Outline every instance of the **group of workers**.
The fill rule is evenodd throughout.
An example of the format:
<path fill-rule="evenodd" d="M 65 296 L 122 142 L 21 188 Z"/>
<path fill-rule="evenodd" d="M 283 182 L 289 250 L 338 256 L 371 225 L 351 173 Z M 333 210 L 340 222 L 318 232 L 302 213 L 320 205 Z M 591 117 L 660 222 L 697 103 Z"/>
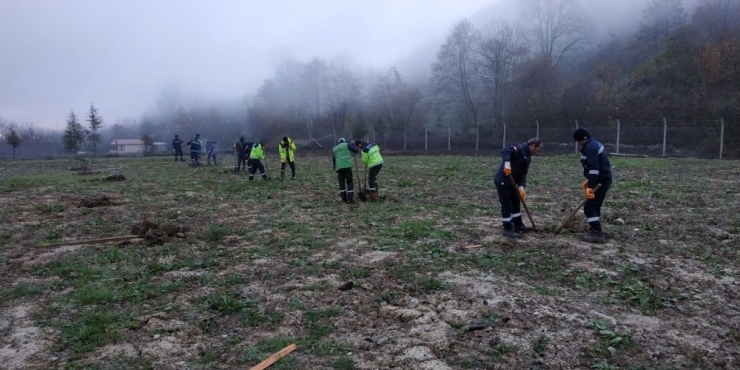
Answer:
<path fill-rule="evenodd" d="M 234 172 L 249 170 L 249 180 L 253 180 L 256 171 L 259 170 L 261 175 L 264 179 L 270 179 L 263 163 L 264 159 L 264 149 L 265 141 L 261 140 L 257 142 L 246 142 L 243 136 L 233 147 L 237 156 L 237 161 Z M 286 166 L 290 166 L 292 174 L 291 180 L 295 180 L 295 172 L 294 153 L 296 149 L 295 143 L 287 137 L 283 137 L 279 145 L 279 151 L 281 159 L 281 182 L 284 178 Z M 203 142 L 200 138 L 200 134 L 196 134 L 195 137 L 187 142 L 190 147 L 190 165 L 196 167 L 200 165 L 200 154 L 203 147 Z M 182 149 L 183 140 L 179 138 L 179 135 L 175 135 L 172 144 L 175 161 L 184 161 Z M 213 159 L 213 164 L 217 165 L 217 157 L 214 145 L 219 142 L 215 141 L 205 141 L 206 151 L 208 155 L 207 160 L 207 165 L 211 165 L 211 159 Z"/>
<path fill-rule="evenodd" d="M 531 156 L 538 155 L 544 145 L 538 138 L 531 138 L 527 142 L 507 147 L 501 150 L 502 160 L 493 178 L 501 207 L 501 219 L 503 227 L 503 236 L 509 238 L 520 238 L 522 233 L 530 232 L 533 228 L 525 225 L 522 218 L 521 203 L 526 200 L 527 173 L 531 162 Z M 578 128 L 573 135 L 574 140 L 581 146 L 581 162 L 585 179 L 582 185 L 586 199 L 583 210 L 589 225 L 589 230 L 580 236 L 583 241 L 594 243 L 605 243 L 605 237 L 600 218 L 601 207 L 612 182 L 612 174 L 608 155 L 603 145 L 591 137 L 589 131 L 584 128 Z M 332 162 L 339 183 L 339 195 L 342 201 L 349 204 L 354 204 L 355 192 L 352 169 L 354 155 L 359 154 L 368 171 L 368 187 L 366 191 L 372 201 L 378 199 L 378 185 L 377 178 L 383 163 L 380 148 L 376 143 L 360 140 L 346 140 L 341 137 L 333 148 Z M 265 139 L 255 142 L 246 142 L 242 136 L 233 147 L 237 155 L 236 171 L 248 170 L 249 180 L 253 180 L 258 169 L 263 179 L 270 179 L 263 163 Z M 284 136 L 278 146 L 281 164 L 280 181 L 284 180 L 286 167 L 290 166 L 291 180 L 295 180 L 295 155 L 296 145 L 289 137 Z M 192 165 L 197 167 L 202 146 L 200 135 L 196 134 L 194 139 L 189 140 Z M 184 161 L 181 147 L 183 142 L 176 134 L 172 144 L 175 154 L 175 161 Z M 216 165 L 215 141 L 206 141 L 209 166 L 212 157 Z"/>
<path fill-rule="evenodd" d="M 496 187 L 501 208 L 501 219 L 503 227 L 503 236 L 510 238 L 520 238 L 522 233 L 531 231 L 532 227 L 525 225 L 522 218 L 521 209 L 521 202 L 526 200 L 526 192 L 527 174 L 532 155 L 537 155 L 543 146 L 539 138 L 533 138 L 524 143 L 511 146 L 501 150 L 502 160 L 493 178 Z M 600 218 L 602 205 L 612 182 L 612 175 L 610 163 L 607 152 L 602 144 L 591 137 L 589 131 L 584 128 L 578 128 L 573 135 L 574 141 L 581 146 L 580 159 L 585 179 L 582 185 L 586 199 L 583 210 L 589 225 L 589 230 L 579 236 L 581 240 L 592 243 L 605 243 L 605 237 Z"/>
<path fill-rule="evenodd" d="M 189 166 L 196 167 L 200 165 L 200 154 L 204 145 L 202 140 L 200 138 L 200 134 L 196 134 L 194 138 L 185 143 L 191 147 L 189 148 L 190 154 L 190 161 Z M 182 148 L 183 140 L 179 138 L 179 135 L 176 135 L 172 142 L 172 148 L 174 151 L 174 156 L 175 162 L 178 162 L 178 156 L 180 161 L 184 162 Z M 208 155 L 207 160 L 207 164 L 210 165 L 212 158 L 214 165 L 217 165 L 217 158 L 215 150 L 215 144 L 219 143 L 215 141 L 206 141 L 205 144 L 206 151 Z"/>

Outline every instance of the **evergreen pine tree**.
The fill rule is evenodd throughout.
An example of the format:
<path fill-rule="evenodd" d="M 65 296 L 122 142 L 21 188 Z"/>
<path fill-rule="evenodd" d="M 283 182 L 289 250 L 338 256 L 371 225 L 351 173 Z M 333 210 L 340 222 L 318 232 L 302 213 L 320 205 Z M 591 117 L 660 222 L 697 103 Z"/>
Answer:
<path fill-rule="evenodd" d="M 63 132 L 62 139 L 64 147 L 67 152 L 75 154 L 75 158 L 77 155 L 77 153 L 84 142 L 85 138 L 85 132 L 82 127 L 73 111 L 71 111 L 67 121 L 67 125 L 65 131 Z"/>
<path fill-rule="evenodd" d="M 89 130 L 87 134 L 88 136 L 87 138 L 89 143 L 93 144 L 93 155 L 96 156 L 97 152 L 98 144 L 102 141 L 102 137 L 98 131 L 103 127 L 103 119 L 98 114 L 97 110 L 91 102 L 91 105 L 87 121 L 89 124 Z"/>

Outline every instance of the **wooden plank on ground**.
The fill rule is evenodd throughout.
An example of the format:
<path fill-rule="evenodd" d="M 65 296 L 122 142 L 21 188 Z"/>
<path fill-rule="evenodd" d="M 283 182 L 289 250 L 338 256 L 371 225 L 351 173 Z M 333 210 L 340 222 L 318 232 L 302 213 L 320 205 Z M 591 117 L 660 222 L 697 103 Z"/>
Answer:
<path fill-rule="evenodd" d="M 280 359 L 296 349 L 296 345 L 295 343 L 288 346 L 274 354 L 260 363 L 251 368 L 251 370 L 261 370 L 265 369 Z"/>
<path fill-rule="evenodd" d="M 142 237 L 138 235 L 132 235 L 130 236 L 112 237 L 93 239 L 84 240 L 68 241 L 49 244 L 41 244 L 34 247 L 41 248 L 47 248 L 52 247 L 67 246 L 89 244 L 98 244 L 103 243 L 124 241 Z"/>
<path fill-rule="evenodd" d="M 482 247 L 484 245 L 470 245 L 468 246 L 464 246 L 463 249 L 466 250 L 478 248 Z"/>

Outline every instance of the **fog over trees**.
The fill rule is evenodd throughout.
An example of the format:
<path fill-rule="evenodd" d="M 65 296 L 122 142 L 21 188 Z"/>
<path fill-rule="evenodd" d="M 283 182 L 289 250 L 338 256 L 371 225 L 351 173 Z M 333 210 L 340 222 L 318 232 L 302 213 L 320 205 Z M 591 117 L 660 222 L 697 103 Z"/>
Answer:
<path fill-rule="evenodd" d="M 144 134 L 158 141 L 170 142 L 176 132 L 184 140 L 198 133 L 203 137 L 225 143 L 219 149 L 226 149 L 242 135 L 253 141 L 262 137 L 274 143 L 287 134 L 304 144 L 328 146 L 336 137 L 364 135 L 381 143 L 393 139 L 394 149 L 403 149 L 407 135 L 436 132 L 467 137 L 477 151 L 480 137 L 492 137 L 502 129 L 504 122 L 511 126 L 534 122 L 585 122 L 595 125 L 608 125 L 617 120 L 659 120 L 665 117 L 695 125 L 722 118 L 726 121 L 727 148 L 736 148 L 740 142 L 740 5 L 737 0 L 696 0 L 689 9 L 681 0 L 649 0 L 629 29 L 601 29 L 587 11 L 587 2 L 576 0 L 522 0 L 514 18 L 497 17 L 493 7 L 458 21 L 448 32 L 432 60 L 404 61 L 380 70 L 367 70 L 350 55 L 318 55 L 306 60 L 287 58 L 278 62 L 256 90 L 227 102 L 209 101 L 175 85 L 162 88 L 151 110 L 135 121 L 101 125 L 106 115 L 106 106 L 89 107 L 95 117 L 82 148 L 76 148 L 77 126 L 62 132 L 34 128 L 32 123 L 15 122 L 10 117 L 0 120 L 0 132 L 7 136 L 11 129 L 22 139 L 21 148 L 59 146 L 59 152 L 74 149 L 104 151 L 111 139 L 141 138 Z"/>

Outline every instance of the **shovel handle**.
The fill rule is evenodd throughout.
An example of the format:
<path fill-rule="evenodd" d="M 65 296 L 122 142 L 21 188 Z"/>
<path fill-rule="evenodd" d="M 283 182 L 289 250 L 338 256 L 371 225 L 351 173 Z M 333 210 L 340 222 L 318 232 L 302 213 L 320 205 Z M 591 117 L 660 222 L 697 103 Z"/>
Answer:
<path fill-rule="evenodd" d="M 580 203 L 575 210 L 571 212 L 568 216 L 560 225 L 555 231 L 556 234 L 571 220 L 580 209 L 589 199 L 585 197 Z M 601 184 L 597 184 L 594 188 L 594 192 L 598 190 L 601 186 Z"/>
<path fill-rule="evenodd" d="M 538 232 L 537 228 L 531 215 L 529 211 L 525 201 L 521 196 L 521 195 L 518 190 L 518 187 L 516 183 L 511 175 L 506 176 L 510 181 L 516 192 L 518 197 L 519 197 L 520 201 L 523 206 L 532 225 L 533 231 Z"/>

